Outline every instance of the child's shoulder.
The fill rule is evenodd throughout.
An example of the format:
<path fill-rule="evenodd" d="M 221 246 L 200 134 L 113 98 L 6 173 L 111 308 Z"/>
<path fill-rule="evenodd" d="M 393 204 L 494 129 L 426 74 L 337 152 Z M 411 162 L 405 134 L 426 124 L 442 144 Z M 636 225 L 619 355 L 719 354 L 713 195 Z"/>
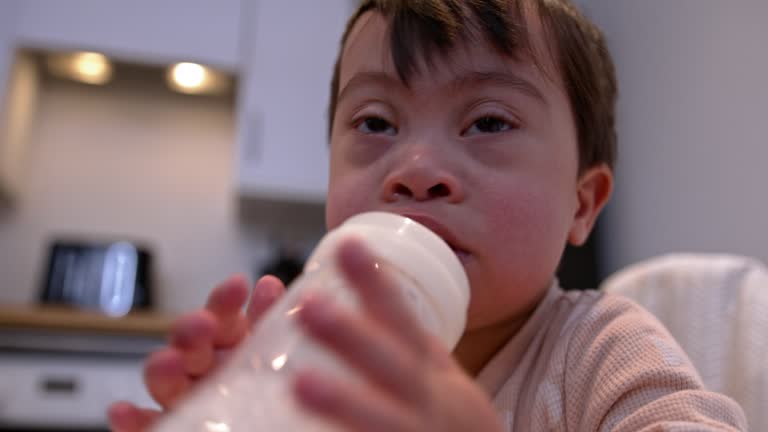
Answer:
<path fill-rule="evenodd" d="M 662 324 L 651 314 L 632 300 L 626 297 L 597 290 L 580 290 L 564 291 L 558 287 L 554 287 L 540 305 L 541 314 L 548 316 L 548 326 L 557 326 L 559 339 L 576 339 L 580 341 L 594 337 L 601 338 L 607 337 L 612 338 L 625 336 L 627 332 L 632 333 L 667 333 Z"/>
<path fill-rule="evenodd" d="M 706 391 L 698 374 L 688 358 L 661 323 L 643 308 L 627 298 L 598 291 L 565 292 L 554 286 L 521 331 L 491 363 L 488 372 L 479 377 L 480 383 L 491 391 L 498 406 L 511 425 L 529 430 L 561 429 L 564 424 L 567 430 L 640 430 L 651 425 L 680 426 L 681 430 L 746 430 L 744 416 L 737 404 L 725 396 Z M 496 386 L 490 385 L 494 377 L 499 380 Z"/>
<path fill-rule="evenodd" d="M 665 380 L 670 379 L 686 381 L 676 383 L 683 387 L 702 388 L 703 384 L 691 361 L 660 321 L 649 312 L 629 298 L 599 291 L 562 292 L 553 307 L 564 307 L 568 309 L 567 317 L 559 331 L 561 350 L 567 378 L 576 381 L 581 380 L 593 382 L 597 385 L 615 384 L 618 380 L 626 383 L 633 382 L 637 376 L 657 375 Z M 609 381 L 599 382 L 603 378 Z"/>
<path fill-rule="evenodd" d="M 564 307 L 568 309 L 568 319 L 563 325 L 563 331 L 569 330 L 574 338 L 601 338 L 608 337 L 612 340 L 617 337 L 623 338 L 627 336 L 654 335 L 659 334 L 671 340 L 672 338 L 662 324 L 649 312 L 629 298 L 619 295 L 596 290 L 585 291 L 561 291 L 554 302 L 556 307 Z"/>
<path fill-rule="evenodd" d="M 571 310 L 567 321 L 559 333 L 567 339 L 567 355 L 566 362 L 570 365 L 578 364 L 584 366 L 610 368 L 615 362 L 616 372 L 621 373 L 629 363 L 651 369 L 684 368 L 691 373 L 691 377 L 699 387 L 701 383 L 689 359 L 667 330 L 652 314 L 630 299 L 623 296 L 596 291 L 589 291 L 577 293 L 564 293 L 559 300 L 570 305 Z"/>
<path fill-rule="evenodd" d="M 575 408 L 586 417 L 580 420 L 593 425 L 612 425 L 606 429 L 635 430 L 642 424 L 674 422 L 689 426 L 698 424 L 696 419 L 705 419 L 728 430 L 740 430 L 744 423 L 743 414 L 737 404 L 725 396 L 706 391 L 699 375 L 689 358 L 662 324 L 650 313 L 630 299 L 617 295 L 595 291 L 579 293 L 563 293 L 560 301 L 571 305 L 571 313 L 568 322 L 561 330 L 561 335 L 566 336 L 560 360 L 563 364 L 563 393 L 565 405 Z"/>

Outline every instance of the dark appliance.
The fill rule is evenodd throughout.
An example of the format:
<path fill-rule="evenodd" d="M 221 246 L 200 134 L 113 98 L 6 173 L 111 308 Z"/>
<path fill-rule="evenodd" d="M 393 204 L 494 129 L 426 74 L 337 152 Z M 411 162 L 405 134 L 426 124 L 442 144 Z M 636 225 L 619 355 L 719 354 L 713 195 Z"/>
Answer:
<path fill-rule="evenodd" d="M 136 308 L 147 308 L 151 306 L 151 277 L 152 255 L 147 249 L 129 241 L 99 242 L 69 241 L 54 241 L 49 250 L 47 264 L 40 300 L 44 303 L 64 304 L 99 310 L 110 315 L 121 316 Z"/>

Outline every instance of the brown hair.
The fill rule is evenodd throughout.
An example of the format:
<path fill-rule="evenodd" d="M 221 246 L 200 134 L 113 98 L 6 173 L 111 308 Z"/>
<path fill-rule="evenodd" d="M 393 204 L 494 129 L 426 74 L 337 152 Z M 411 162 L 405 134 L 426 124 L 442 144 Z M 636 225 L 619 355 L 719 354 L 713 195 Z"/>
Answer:
<path fill-rule="evenodd" d="M 503 55 L 514 57 L 522 51 L 530 53 L 527 27 L 523 12 L 523 3 L 532 4 L 554 43 L 550 48 L 552 56 L 565 84 L 578 134 L 579 171 L 603 163 L 613 168 L 616 156 L 615 109 L 617 90 L 614 67 L 602 33 L 568 0 L 364 0 L 350 19 L 344 33 L 331 84 L 328 133 L 332 132 L 339 87 L 340 66 L 344 47 L 353 26 L 365 12 L 375 9 L 389 19 L 389 37 L 394 65 L 401 80 L 406 84 L 415 71 L 419 57 L 431 64 L 435 54 L 446 55 L 457 41 L 482 37 Z"/>

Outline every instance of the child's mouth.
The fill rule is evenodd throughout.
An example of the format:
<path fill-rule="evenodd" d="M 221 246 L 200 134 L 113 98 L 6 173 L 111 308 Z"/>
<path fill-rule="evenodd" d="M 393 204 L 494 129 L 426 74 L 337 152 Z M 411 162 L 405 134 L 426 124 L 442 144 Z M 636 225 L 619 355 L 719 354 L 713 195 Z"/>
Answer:
<path fill-rule="evenodd" d="M 459 246 L 455 243 L 456 237 L 449 229 L 431 217 L 424 215 L 404 214 L 403 216 L 410 218 L 425 226 L 437 235 L 450 247 L 462 264 L 465 264 L 470 258 L 471 254 L 465 249 Z"/>
<path fill-rule="evenodd" d="M 463 264 L 464 264 L 469 260 L 470 256 L 469 252 L 466 251 L 462 249 L 456 247 L 449 243 L 450 244 L 448 244 L 453 251 L 462 263 Z"/>

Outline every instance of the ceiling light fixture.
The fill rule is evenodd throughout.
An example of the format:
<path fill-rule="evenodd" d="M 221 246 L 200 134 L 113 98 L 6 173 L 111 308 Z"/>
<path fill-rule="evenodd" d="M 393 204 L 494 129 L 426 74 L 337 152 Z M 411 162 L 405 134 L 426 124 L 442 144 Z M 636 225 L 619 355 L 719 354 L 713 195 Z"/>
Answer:
<path fill-rule="evenodd" d="M 182 93 L 191 94 L 215 94 L 222 93 L 227 90 L 229 84 L 227 78 L 223 74 L 212 69 L 196 63 L 184 62 L 173 64 L 168 68 L 167 75 L 167 81 L 169 86 L 174 90 Z"/>
<path fill-rule="evenodd" d="M 102 85 L 107 83 L 111 80 L 113 73 L 113 66 L 111 62 L 105 55 L 95 52 L 74 52 L 76 53 L 57 54 L 53 54 L 48 57 L 47 62 L 48 68 L 51 73 L 57 76 L 89 84 L 98 85 Z"/>

